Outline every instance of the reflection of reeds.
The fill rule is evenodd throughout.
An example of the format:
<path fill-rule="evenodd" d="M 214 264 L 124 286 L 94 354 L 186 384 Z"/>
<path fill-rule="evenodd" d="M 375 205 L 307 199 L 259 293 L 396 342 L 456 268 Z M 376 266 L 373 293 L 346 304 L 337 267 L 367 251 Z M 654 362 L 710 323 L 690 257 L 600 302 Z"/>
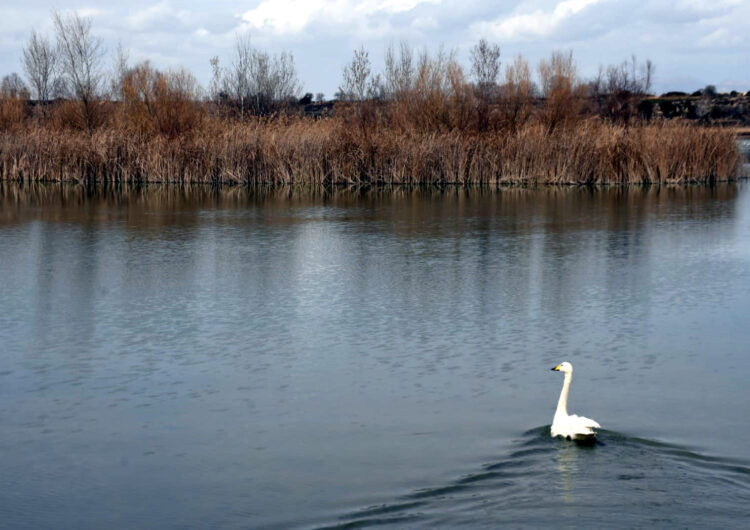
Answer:
<path fill-rule="evenodd" d="M 512 132 L 506 130 L 475 132 L 455 130 L 431 131 L 393 127 L 385 121 L 374 120 L 368 128 L 354 126 L 343 116 L 320 120 L 292 117 L 250 120 L 242 123 L 206 117 L 199 125 L 200 130 L 179 137 L 129 134 L 114 124 L 100 127 L 91 132 L 55 128 L 30 119 L 21 127 L 0 131 L 0 178 L 31 180 L 133 182 L 196 182 L 291 185 L 304 184 L 489 184 L 575 183 L 706 182 L 737 177 L 740 157 L 732 130 L 694 126 L 674 121 L 625 127 L 587 118 L 567 127 L 552 130 L 535 120 Z"/>
<path fill-rule="evenodd" d="M 133 226 L 162 226 L 196 222 L 196 217 L 185 213 L 205 210 L 243 208 L 262 205 L 267 224 L 298 222 L 287 214 L 291 205 L 305 212 L 316 206 L 333 206 L 319 211 L 321 216 L 351 215 L 349 208 L 366 206 L 364 215 L 370 217 L 375 210 L 400 221 L 393 224 L 400 230 L 428 236 L 441 230 L 439 223 L 414 223 L 415 219 L 428 219 L 435 216 L 463 219 L 503 217 L 512 220 L 511 225 L 518 231 L 534 230 L 534 219 L 547 219 L 551 230 L 566 230 L 572 225 L 581 228 L 599 230 L 621 230 L 639 226 L 647 219 L 679 212 L 690 220 L 718 221 L 732 217 L 739 187 L 734 183 L 706 186 L 665 185 L 657 186 L 626 186 L 587 188 L 548 186 L 510 186 L 495 190 L 485 186 L 334 186 L 214 186 L 207 184 L 174 185 L 170 184 L 127 185 L 113 184 L 80 185 L 64 183 L 16 182 L 0 181 L 0 224 L 12 224 L 33 219 L 90 223 L 94 212 L 97 221 L 124 221 Z M 304 223 L 309 220 L 306 213 L 297 220 Z"/>

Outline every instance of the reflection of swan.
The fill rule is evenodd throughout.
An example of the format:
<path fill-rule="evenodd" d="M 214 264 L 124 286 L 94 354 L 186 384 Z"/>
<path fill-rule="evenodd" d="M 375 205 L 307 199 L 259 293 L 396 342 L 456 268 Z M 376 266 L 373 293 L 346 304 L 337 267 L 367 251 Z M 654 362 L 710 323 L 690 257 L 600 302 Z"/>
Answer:
<path fill-rule="evenodd" d="M 566 503 L 572 503 L 575 501 L 574 490 L 574 482 L 573 477 L 578 474 L 578 459 L 581 452 L 578 448 L 570 444 L 562 444 L 557 452 L 557 467 L 560 474 L 562 499 Z"/>
<path fill-rule="evenodd" d="M 567 400 L 572 378 L 573 368 L 569 362 L 565 362 L 553 368 L 552 371 L 560 371 L 564 373 L 564 382 L 551 428 L 551 437 L 561 436 L 570 440 L 589 441 L 593 441 L 596 435 L 595 428 L 600 428 L 600 425 L 595 421 L 591 419 L 575 415 L 568 415 L 567 410 Z"/>

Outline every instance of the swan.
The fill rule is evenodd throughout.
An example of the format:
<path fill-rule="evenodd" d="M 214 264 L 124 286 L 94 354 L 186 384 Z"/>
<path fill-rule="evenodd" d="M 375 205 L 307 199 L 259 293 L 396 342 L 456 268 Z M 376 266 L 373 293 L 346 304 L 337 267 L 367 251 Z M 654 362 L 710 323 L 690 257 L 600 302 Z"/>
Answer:
<path fill-rule="evenodd" d="M 593 441 L 597 435 L 595 429 L 600 428 L 600 424 L 591 419 L 585 417 L 574 415 L 568 415 L 567 408 L 567 400 L 572 378 L 573 368 L 569 362 L 564 362 L 551 369 L 553 371 L 559 371 L 564 373 L 564 381 L 551 428 L 551 436 L 556 437 L 561 436 L 569 440 L 588 441 Z"/>

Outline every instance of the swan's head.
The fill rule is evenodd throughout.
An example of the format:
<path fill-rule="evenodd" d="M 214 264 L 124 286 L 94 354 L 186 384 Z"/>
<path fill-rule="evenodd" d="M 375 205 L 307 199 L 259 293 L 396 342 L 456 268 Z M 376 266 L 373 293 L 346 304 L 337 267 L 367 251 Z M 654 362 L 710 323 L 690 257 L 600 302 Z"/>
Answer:
<path fill-rule="evenodd" d="M 568 362 L 564 362 L 560 364 L 551 369 L 553 371 L 558 371 L 566 373 L 572 373 L 573 369 L 572 365 Z"/>

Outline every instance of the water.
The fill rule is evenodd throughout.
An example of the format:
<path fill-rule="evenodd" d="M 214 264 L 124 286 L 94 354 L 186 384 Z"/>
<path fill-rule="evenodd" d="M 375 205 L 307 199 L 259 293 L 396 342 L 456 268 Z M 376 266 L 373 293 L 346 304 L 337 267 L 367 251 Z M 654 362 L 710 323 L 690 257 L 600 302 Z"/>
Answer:
<path fill-rule="evenodd" d="M 743 167 L 746 175 L 750 174 L 750 138 L 745 137 L 738 140 L 738 145 L 741 153 L 744 157 L 744 162 Z"/>
<path fill-rule="evenodd" d="M 750 188 L 745 183 L 713 187 L 506 190 L 302 193 L 200 188 L 92 189 L 70 186 L 0 186 L 0 528 L 289 528 L 392 526 L 398 528 L 533 526 L 746 526 L 750 512 L 748 347 L 750 331 Z M 563 377 L 548 369 L 566 359 L 575 366 L 569 410 L 597 419 L 604 428 L 595 447 L 582 447 L 547 436 Z"/>

